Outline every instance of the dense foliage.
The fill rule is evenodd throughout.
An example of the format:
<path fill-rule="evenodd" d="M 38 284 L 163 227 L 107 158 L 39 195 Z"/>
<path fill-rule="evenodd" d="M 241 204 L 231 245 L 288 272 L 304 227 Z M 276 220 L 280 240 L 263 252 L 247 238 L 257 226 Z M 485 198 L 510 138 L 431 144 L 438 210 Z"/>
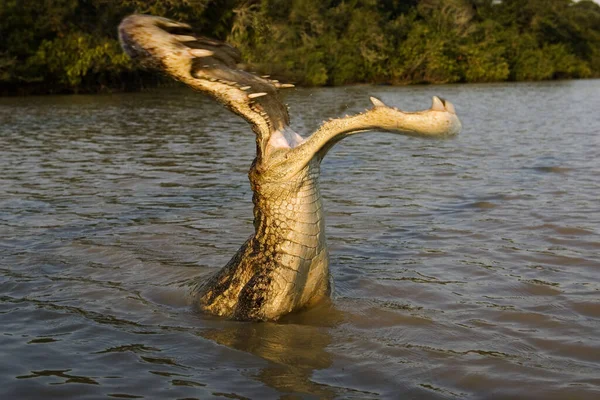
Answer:
<path fill-rule="evenodd" d="M 159 78 L 149 79 L 149 75 L 132 64 L 121 51 L 117 40 L 116 27 L 124 16 L 136 12 L 160 15 L 186 21 L 199 28 L 199 33 L 229 41 L 241 50 L 245 59 L 254 69 L 284 77 L 299 84 L 310 85 L 337 85 L 362 82 L 399 84 L 414 83 L 480 82 L 514 80 L 533 80 L 596 77 L 600 76 L 600 6 L 588 0 L 576 2 L 569 0 L 31 0 L 0 0 L 0 91 L 6 93 L 91 91 L 140 88 L 143 82 L 161 83 Z"/>

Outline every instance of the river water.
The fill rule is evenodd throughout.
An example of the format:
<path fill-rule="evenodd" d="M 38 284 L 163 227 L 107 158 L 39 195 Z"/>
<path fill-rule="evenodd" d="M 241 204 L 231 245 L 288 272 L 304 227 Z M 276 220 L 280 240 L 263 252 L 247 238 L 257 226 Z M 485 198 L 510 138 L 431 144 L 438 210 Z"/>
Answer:
<path fill-rule="evenodd" d="M 252 232 L 251 194 L 246 175 L 255 148 L 251 131 L 245 122 L 204 97 L 185 89 L 152 91 L 139 94 L 0 98 L 0 399 L 196 398 L 271 399 L 362 399 L 483 398 L 600 399 L 600 80 L 541 83 L 394 87 L 360 87 L 291 90 L 286 96 L 295 129 L 306 135 L 323 119 L 364 110 L 370 94 L 404 110 L 426 109 L 433 94 L 452 100 L 463 122 L 463 132 L 456 139 L 436 141 L 379 133 L 353 136 L 337 145 L 324 161 L 321 180 L 334 286 L 332 301 L 275 323 L 232 322 L 197 314 L 186 302 L 186 283 L 195 276 L 206 276 L 223 266 Z"/>

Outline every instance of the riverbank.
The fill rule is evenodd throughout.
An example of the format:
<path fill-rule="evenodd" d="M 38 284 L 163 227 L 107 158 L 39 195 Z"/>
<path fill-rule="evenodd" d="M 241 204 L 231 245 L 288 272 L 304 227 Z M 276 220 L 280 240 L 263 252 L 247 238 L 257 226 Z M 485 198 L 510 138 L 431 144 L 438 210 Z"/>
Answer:
<path fill-rule="evenodd" d="M 345 2 L 313 0 L 284 1 L 272 0 L 241 1 L 236 0 L 192 2 L 183 0 L 163 1 L 119 0 L 111 2 L 66 0 L 60 3 L 8 2 L 0 1 L 0 94 L 11 95 L 132 91 L 165 84 L 161 78 L 138 69 L 123 53 L 118 42 L 116 28 L 123 17 L 132 13 L 160 15 L 190 23 L 202 35 L 227 41 L 240 50 L 244 62 L 254 70 L 303 86 L 318 87 L 365 83 L 370 84 L 463 83 L 533 81 L 600 77 L 600 6 L 591 1 L 545 0 L 465 1 L 461 0 L 361 1 Z"/>

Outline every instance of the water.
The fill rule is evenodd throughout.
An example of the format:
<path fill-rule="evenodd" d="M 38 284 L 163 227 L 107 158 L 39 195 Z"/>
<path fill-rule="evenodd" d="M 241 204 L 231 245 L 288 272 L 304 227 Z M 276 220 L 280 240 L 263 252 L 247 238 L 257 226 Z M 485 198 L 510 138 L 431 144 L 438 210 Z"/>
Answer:
<path fill-rule="evenodd" d="M 446 97 L 455 104 L 465 128 L 459 137 L 445 141 L 422 140 L 381 133 L 358 135 L 341 142 L 328 156 L 323 164 L 322 183 L 335 291 L 332 302 L 275 323 L 248 323 L 220 320 L 195 313 L 185 302 L 185 283 L 194 276 L 206 276 L 225 264 L 252 231 L 251 195 L 246 176 L 254 151 L 253 136 L 245 122 L 200 95 L 184 90 L 101 96 L 3 98 L 0 107 L 0 399 L 197 398 L 280 398 L 345 399 L 496 398 L 591 399 L 600 397 L 600 80 L 533 84 L 299 89 L 286 95 L 295 128 L 308 133 L 327 117 L 364 110 L 370 94 L 409 111 L 428 107 L 431 94 Z"/>

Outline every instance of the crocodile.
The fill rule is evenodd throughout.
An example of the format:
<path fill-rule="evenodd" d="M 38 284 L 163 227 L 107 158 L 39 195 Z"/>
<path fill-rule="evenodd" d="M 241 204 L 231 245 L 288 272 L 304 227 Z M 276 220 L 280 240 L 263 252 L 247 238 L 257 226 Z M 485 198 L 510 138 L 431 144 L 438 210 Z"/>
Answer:
<path fill-rule="evenodd" d="M 405 112 L 371 96 L 372 107 L 358 114 L 327 120 L 310 136 L 304 137 L 291 129 L 287 106 L 280 99 L 279 90 L 293 86 L 240 68 L 240 52 L 229 44 L 197 35 L 190 25 L 164 18 L 146 15 L 130 15 L 119 24 L 119 38 L 124 51 L 143 66 L 160 71 L 211 97 L 249 122 L 256 139 L 256 154 L 248 174 L 253 195 L 254 213 L 254 232 L 225 266 L 211 277 L 193 285 L 192 302 L 200 311 L 237 320 L 274 321 L 287 314 L 313 305 L 330 296 L 331 286 L 323 207 L 319 186 L 320 165 L 327 152 L 340 140 L 356 133 L 370 131 L 384 131 L 419 137 L 448 137 L 460 133 L 461 125 L 452 103 L 434 95 L 430 109 L 416 112 Z"/>

